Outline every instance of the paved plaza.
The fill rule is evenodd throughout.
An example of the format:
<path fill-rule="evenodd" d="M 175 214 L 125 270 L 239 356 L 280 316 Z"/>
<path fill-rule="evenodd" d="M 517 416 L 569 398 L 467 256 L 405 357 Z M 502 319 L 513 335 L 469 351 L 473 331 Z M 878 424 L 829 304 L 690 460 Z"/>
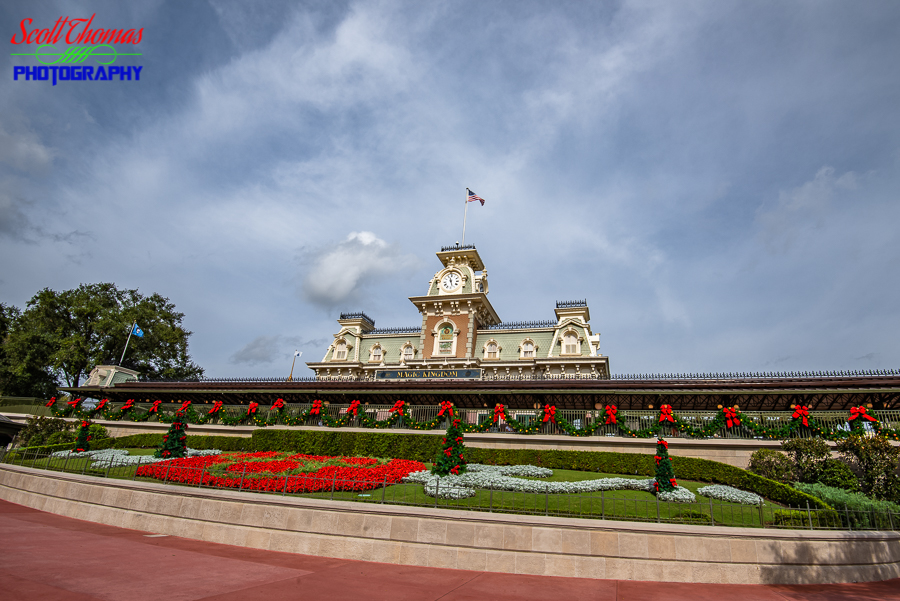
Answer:
<path fill-rule="evenodd" d="M 529 576 L 417 567 L 334 559 L 242 548 L 101 525 L 43 512 L 0 500 L 0 530 L 3 534 L 0 552 L 0 599 L 11 601 L 132 601 L 259 600 L 266 601 L 327 599 L 331 601 L 370 599 L 401 600 L 532 600 L 601 601 L 655 599 L 703 601 L 779 600 L 854 601 L 900 599 L 900 581 L 838 585 L 783 586 L 683 584 Z"/>

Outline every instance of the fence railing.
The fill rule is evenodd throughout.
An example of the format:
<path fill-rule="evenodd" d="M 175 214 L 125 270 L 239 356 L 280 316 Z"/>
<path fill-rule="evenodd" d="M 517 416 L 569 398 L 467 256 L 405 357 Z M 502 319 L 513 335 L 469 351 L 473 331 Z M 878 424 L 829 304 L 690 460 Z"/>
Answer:
<path fill-rule="evenodd" d="M 302 474 L 280 475 L 264 478 L 249 477 L 245 472 L 224 477 L 211 473 L 207 467 L 181 467 L 170 461 L 158 463 L 153 471 L 163 477 L 138 477 L 138 465 L 123 465 L 121 456 L 113 455 L 99 459 L 75 456 L 55 457 L 38 448 L 0 453 L 0 462 L 39 469 L 108 478 L 153 481 L 200 488 L 212 488 L 356 502 L 443 508 L 498 513 L 722 526 L 822 530 L 867 530 L 892 531 L 900 529 L 900 513 L 857 510 L 846 507 L 831 509 L 804 507 L 782 507 L 769 504 L 749 505 L 716 502 L 711 499 L 691 503 L 669 502 L 606 492 L 553 494 L 548 486 L 545 492 L 513 492 L 489 488 L 476 489 L 475 495 L 464 498 L 440 498 L 467 496 L 472 489 L 437 484 L 436 496 L 426 495 L 423 484 L 414 483 L 362 480 L 333 477 L 317 478 Z"/>
<path fill-rule="evenodd" d="M 632 430 L 639 430 L 658 423 L 659 413 L 653 410 L 619 410 L 617 419 Z M 582 410 L 558 409 L 555 415 L 581 429 L 598 421 L 605 421 L 604 410 Z M 791 411 L 773 412 L 742 411 L 742 418 L 774 428 L 790 423 L 793 419 Z M 850 430 L 849 411 L 814 411 L 809 415 L 825 428 Z M 6 405 L 0 406 L 3 413 L 49 416 L 53 413 L 40 402 L 28 404 Z M 730 428 L 721 428 L 708 438 L 753 440 L 763 438 L 742 425 Z M 463 423 L 477 425 L 493 419 L 493 408 L 457 409 Z M 711 411 L 676 411 L 676 415 L 694 427 L 699 428 L 714 420 L 719 413 Z M 436 405 L 407 405 L 406 410 L 411 419 L 420 422 L 434 420 L 441 408 Z M 526 425 L 536 424 L 542 409 L 508 409 L 510 417 Z M 900 410 L 872 410 L 872 414 L 887 428 L 900 428 Z M 362 405 L 359 409 L 373 419 L 384 420 L 391 416 L 392 405 Z M 552 421 L 539 423 L 537 434 L 554 435 L 566 435 L 565 431 Z M 323 410 L 334 419 L 344 416 L 349 405 L 332 403 L 323 406 Z M 247 405 L 225 405 L 220 410 L 233 419 L 247 414 Z M 622 437 L 616 425 L 602 425 L 593 433 L 595 437 Z M 286 415 L 294 416 L 311 407 L 307 404 L 286 404 Z M 668 438 L 688 438 L 685 432 L 666 426 L 661 433 Z M 513 432 L 501 418 L 488 432 L 498 433 Z M 134 417 L 146 415 L 152 403 L 135 403 Z M 301 425 L 327 427 L 319 416 L 311 416 Z M 171 403 L 161 408 L 163 415 L 171 415 L 181 403 Z M 394 430 L 409 430 L 410 426 L 399 420 L 389 427 Z M 264 406 L 260 406 L 258 415 L 274 418 L 276 414 Z M 809 429 L 801 429 L 793 434 L 798 437 L 808 437 L 814 435 Z M 354 417 L 346 427 L 362 427 L 360 417 Z M 211 405 L 198 404 L 193 406 L 201 413 Z M 124 403 L 109 403 L 112 410 L 118 410 Z M 157 415 L 150 415 L 147 421 L 159 421 Z M 124 417 L 123 423 L 140 420 Z M 276 419 L 273 425 L 283 425 L 282 419 Z M 863 427 L 871 431 L 871 425 L 863 421 Z M 221 423 L 219 418 L 208 423 Z M 94 419 L 103 419 L 98 413 Z M 443 422 L 440 427 L 447 428 Z"/>

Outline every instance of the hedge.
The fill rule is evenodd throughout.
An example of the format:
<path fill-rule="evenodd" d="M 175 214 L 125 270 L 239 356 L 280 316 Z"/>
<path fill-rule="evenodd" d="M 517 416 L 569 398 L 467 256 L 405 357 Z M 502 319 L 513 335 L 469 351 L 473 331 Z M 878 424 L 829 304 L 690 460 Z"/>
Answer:
<path fill-rule="evenodd" d="M 187 447 L 195 449 L 218 449 L 224 451 L 255 451 L 252 439 L 247 437 L 223 436 L 189 436 L 187 438 Z M 160 433 L 146 433 L 102 440 L 91 444 L 91 450 L 98 450 L 110 448 L 155 448 L 160 446 L 164 435 Z"/>

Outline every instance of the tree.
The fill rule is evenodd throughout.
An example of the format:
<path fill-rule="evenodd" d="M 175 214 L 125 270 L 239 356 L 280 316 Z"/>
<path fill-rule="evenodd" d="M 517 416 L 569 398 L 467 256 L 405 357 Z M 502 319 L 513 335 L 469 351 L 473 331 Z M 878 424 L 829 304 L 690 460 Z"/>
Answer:
<path fill-rule="evenodd" d="M 444 438 L 441 451 L 438 453 L 436 458 L 432 467 L 432 473 L 439 476 L 455 475 L 459 475 L 463 473 L 467 470 L 467 463 L 464 456 L 464 443 L 463 434 L 460 427 L 460 420 L 454 417 L 451 421 Z"/>
<path fill-rule="evenodd" d="M 655 487 L 657 492 L 670 492 L 676 489 L 677 484 L 672 464 L 672 460 L 668 453 L 668 442 L 660 438 L 657 442 L 656 453 L 655 458 L 657 466 L 655 477 Z"/>
<path fill-rule="evenodd" d="M 868 436 L 864 433 L 854 433 L 837 444 L 837 449 L 843 458 L 857 474 L 861 491 L 865 494 L 877 499 L 895 500 L 900 494 L 900 480 L 896 473 L 900 459 L 900 447 L 893 446 L 884 436 Z"/>
<path fill-rule="evenodd" d="M 173 303 L 158 294 L 144 296 L 136 290 L 121 290 L 111 283 L 80 285 L 77 289 L 57 292 L 48 288 L 37 292 L 10 328 L 4 344 L 6 360 L 13 368 L 13 372 L 27 375 L 36 370 L 43 373 L 45 382 L 77 387 L 96 364 L 117 364 L 125 346 L 132 323 L 137 322 L 145 334 L 142 338 L 132 337 L 122 366 L 135 370 L 143 377 L 189 379 L 201 376 L 204 370 L 192 362 L 188 350 L 188 339 L 191 333 L 182 327 L 183 313 L 177 312 Z M 46 392 L 35 384 L 31 395 L 46 396 Z"/>
<path fill-rule="evenodd" d="M 58 387 L 56 381 L 45 369 L 48 361 L 47 347 L 42 340 L 20 335 L 15 343 L 11 339 L 11 333 L 15 330 L 22 314 L 18 308 L 0 303 L 0 394 L 11 396 L 33 396 L 46 398 L 54 395 Z"/>
<path fill-rule="evenodd" d="M 154 456 L 158 458 L 168 459 L 185 457 L 187 453 L 186 446 L 186 433 L 187 425 L 182 421 L 184 418 L 184 411 L 178 411 L 175 415 L 175 419 L 172 423 L 167 433 L 163 438 L 163 442 L 157 449 Z"/>
<path fill-rule="evenodd" d="M 781 448 L 792 458 L 794 466 L 794 474 L 798 481 L 806 483 L 813 483 L 817 481 L 818 475 L 823 466 L 825 461 L 831 457 L 831 451 L 829 446 L 822 438 L 814 437 L 810 438 L 795 438 L 781 442 Z"/>

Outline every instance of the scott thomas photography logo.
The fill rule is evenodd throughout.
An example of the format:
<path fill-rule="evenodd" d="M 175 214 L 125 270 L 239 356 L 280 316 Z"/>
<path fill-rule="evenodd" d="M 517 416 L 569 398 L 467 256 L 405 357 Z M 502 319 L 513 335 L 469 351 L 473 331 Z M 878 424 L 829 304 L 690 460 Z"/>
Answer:
<path fill-rule="evenodd" d="M 18 51 L 10 54 L 15 57 L 21 57 L 26 64 L 13 66 L 13 80 L 18 81 L 49 81 L 54 86 L 63 81 L 140 81 L 143 66 L 114 64 L 119 57 L 141 57 L 141 53 L 132 51 L 128 46 L 138 46 L 143 36 L 143 28 L 123 29 L 92 27 L 96 13 L 87 18 L 74 18 L 60 16 L 50 27 L 34 27 L 34 18 L 23 18 L 18 26 L 20 30 L 12 36 L 11 41 Z M 116 46 L 127 48 L 117 50 Z M 82 65 L 87 62 L 95 64 Z"/>

